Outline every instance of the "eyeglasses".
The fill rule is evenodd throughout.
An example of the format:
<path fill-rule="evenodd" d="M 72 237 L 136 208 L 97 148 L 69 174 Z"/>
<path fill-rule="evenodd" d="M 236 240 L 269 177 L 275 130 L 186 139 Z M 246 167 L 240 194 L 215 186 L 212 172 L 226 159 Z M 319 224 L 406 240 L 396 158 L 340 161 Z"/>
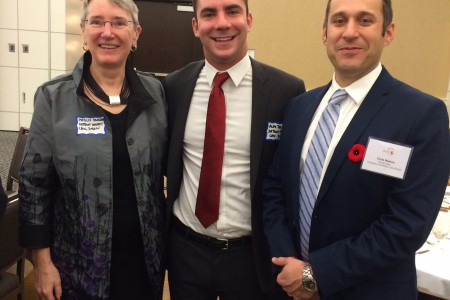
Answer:
<path fill-rule="evenodd" d="M 130 21 L 125 19 L 120 18 L 112 21 L 104 21 L 103 19 L 99 18 L 93 18 L 89 19 L 85 19 L 84 21 L 87 22 L 87 25 L 94 28 L 102 28 L 104 27 L 106 23 L 110 23 L 111 27 L 117 29 L 122 29 L 128 26 L 128 23 L 132 23 L 134 21 Z"/>

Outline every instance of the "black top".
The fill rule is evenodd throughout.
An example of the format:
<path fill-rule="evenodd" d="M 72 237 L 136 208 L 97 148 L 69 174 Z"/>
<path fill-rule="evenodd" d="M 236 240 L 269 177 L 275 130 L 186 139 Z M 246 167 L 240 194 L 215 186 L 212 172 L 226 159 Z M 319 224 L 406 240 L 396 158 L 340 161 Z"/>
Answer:
<path fill-rule="evenodd" d="M 150 290 L 150 282 L 146 271 L 142 238 L 133 178 L 133 174 L 130 159 L 128 153 L 126 141 L 126 134 L 128 115 L 128 105 L 120 114 L 112 114 L 105 111 L 111 124 L 113 137 L 113 223 L 110 292 L 110 299 L 147 299 L 151 293 Z"/>

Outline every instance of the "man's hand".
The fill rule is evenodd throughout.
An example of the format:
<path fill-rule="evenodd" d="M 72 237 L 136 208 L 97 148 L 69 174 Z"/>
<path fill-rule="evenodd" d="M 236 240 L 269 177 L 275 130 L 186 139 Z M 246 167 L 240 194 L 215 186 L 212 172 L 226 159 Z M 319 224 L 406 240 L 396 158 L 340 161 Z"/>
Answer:
<path fill-rule="evenodd" d="M 305 300 L 309 299 L 320 300 L 318 293 L 313 293 L 304 289 L 302 285 L 303 268 L 306 264 L 302 261 L 298 259 L 291 257 L 274 257 L 271 261 L 276 265 L 282 267 L 282 271 L 278 274 L 277 279 L 277 283 L 282 287 L 285 292 L 296 300 Z"/>
<path fill-rule="evenodd" d="M 58 300 L 61 298 L 62 292 L 61 282 L 59 273 L 52 261 L 50 255 L 50 248 L 44 248 L 42 249 L 36 249 L 32 250 L 32 255 L 35 271 L 35 287 L 37 292 L 40 299 L 49 300 Z"/>

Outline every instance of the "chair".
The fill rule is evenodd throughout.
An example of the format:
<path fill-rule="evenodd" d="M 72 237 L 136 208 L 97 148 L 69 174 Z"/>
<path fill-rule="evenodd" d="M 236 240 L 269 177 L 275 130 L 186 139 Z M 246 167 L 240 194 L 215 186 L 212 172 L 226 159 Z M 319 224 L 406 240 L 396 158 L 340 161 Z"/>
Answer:
<path fill-rule="evenodd" d="M 18 223 L 19 201 L 17 198 L 8 202 L 5 213 L 0 221 L 0 300 L 12 297 L 14 294 L 18 300 L 23 300 L 23 294 L 25 258 L 25 250 L 18 245 Z M 9 269 L 15 265 L 15 272 L 11 272 Z"/>
<path fill-rule="evenodd" d="M 8 196 L 9 201 L 13 199 L 18 197 L 18 190 L 13 190 L 13 184 L 14 182 L 18 183 L 19 179 L 19 173 L 22 161 L 24 150 L 26 143 L 28 135 L 29 130 L 27 128 L 21 127 L 18 136 L 13 154 L 7 179 L 6 188 L 6 192 Z"/>

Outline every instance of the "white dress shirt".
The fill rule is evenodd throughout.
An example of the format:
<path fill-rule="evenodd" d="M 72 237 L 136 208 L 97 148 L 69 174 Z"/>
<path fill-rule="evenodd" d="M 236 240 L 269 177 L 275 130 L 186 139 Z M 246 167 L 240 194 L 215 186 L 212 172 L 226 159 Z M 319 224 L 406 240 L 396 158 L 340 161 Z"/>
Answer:
<path fill-rule="evenodd" d="M 224 71 L 229 73 L 230 77 L 222 86 L 224 92 L 226 105 L 226 118 L 225 143 L 220 198 L 219 218 L 217 222 L 205 229 L 195 215 L 196 200 L 202 161 L 207 110 L 208 103 L 214 77 L 218 71 L 206 61 L 204 66 L 197 80 L 191 102 L 185 129 L 183 144 L 183 176 L 178 199 L 174 203 L 174 213 L 183 223 L 199 233 L 218 238 L 232 238 L 251 235 L 251 206 L 250 183 L 250 149 L 252 96 L 252 68 L 249 56 L 245 56 L 241 61 L 228 70 Z"/>
<path fill-rule="evenodd" d="M 381 64 L 379 64 L 374 70 L 345 88 L 341 88 L 335 79 L 335 75 L 333 75 L 333 79 L 329 89 L 322 99 L 315 113 L 307 133 L 301 154 L 300 173 L 301 174 L 311 141 L 320 118 L 330 99 L 334 92 L 339 89 L 344 89 L 348 94 L 347 98 L 341 102 L 339 118 L 325 158 L 317 193 L 319 191 L 325 172 L 336 147 L 342 136 L 368 93 L 379 76 L 382 70 Z"/>

